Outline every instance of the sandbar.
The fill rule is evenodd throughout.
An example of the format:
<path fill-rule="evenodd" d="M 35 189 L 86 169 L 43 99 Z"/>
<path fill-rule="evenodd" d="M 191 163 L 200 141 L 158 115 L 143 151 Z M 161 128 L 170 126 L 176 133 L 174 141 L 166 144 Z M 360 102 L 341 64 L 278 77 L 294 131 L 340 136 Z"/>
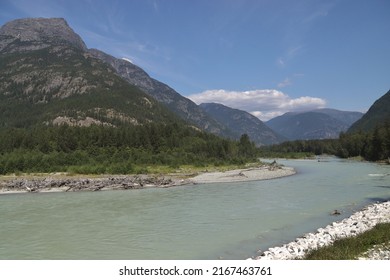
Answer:
<path fill-rule="evenodd" d="M 109 175 L 101 177 L 90 177 L 86 176 L 76 177 L 58 176 L 54 175 L 42 176 L 27 176 L 3 177 L 0 181 L 0 194 L 24 193 L 57 192 L 94 191 L 138 189 L 154 187 L 163 188 L 195 184 L 238 182 L 264 180 L 273 179 L 292 175 L 296 173 L 294 169 L 290 167 L 281 166 L 276 164 L 267 164 L 262 166 L 216 172 L 209 172 L 205 171 L 198 174 L 187 175 L 183 180 L 183 174 L 157 175 Z"/>
<path fill-rule="evenodd" d="M 266 180 L 279 178 L 293 175 L 296 173 L 295 169 L 291 167 L 279 166 L 275 167 L 271 166 L 262 166 L 262 167 L 242 169 L 231 170 L 223 172 L 208 172 L 200 174 L 194 177 L 189 179 L 189 181 L 196 184 L 215 183 L 238 182 L 251 181 Z"/>

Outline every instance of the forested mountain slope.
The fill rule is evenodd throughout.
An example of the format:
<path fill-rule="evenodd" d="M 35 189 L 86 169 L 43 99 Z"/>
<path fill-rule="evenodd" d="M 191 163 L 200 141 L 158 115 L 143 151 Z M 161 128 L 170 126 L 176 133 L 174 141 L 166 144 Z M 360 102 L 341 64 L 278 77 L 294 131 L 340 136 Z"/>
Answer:
<path fill-rule="evenodd" d="M 210 164 L 218 165 L 227 163 L 240 164 L 256 159 L 256 150 L 248 138 L 240 142 L 228 140 L 206 132 L 212 126 L 205 122 L 203 127 L 196 127 L 194 120 L 186 122 L 176 114 L 163 102 L 164 90 L 171 90 L 168 86 L 154 82 L 162 88 L 155 90 L 162 95 L 157 98 L 145 92 L 145 85 L 132 85 L 119 74 L 114 66 L 97 56 L 96 52 L 88 50 L 79 36 L 73 32 L 64 19 L 39 19 L 18 19 L 0 27 L 0 174 L 24 172 L 35 172 L 108 173 L 147 173 L 149 167 L 162 165 L 177 168 L 183 164 L 203 166 Z M 138 69 L 138 74 L 153 81 L 147 74 Z M 175 94 L 166 94 L 167 98 L 175 98 Z M 125 65 L 125 69 L 129 70 L 129 65 Z M 212 131 L 217 134 L 222 131 Z M 182 104 L 180 100 L 175 104 Z"/>
<path fill-rule="evenodd" d="M 236 132 L 238 137 L 246 133 L 250 138 L 253 141 L 259 146 L 279 143 L 285 141 L 286 139 L 276 133 L 268 127 L 260 120 L 256 117 L 244 111 L 228 107 L 221 104 L 213 103 L 204 103 L 199 106 L 202 108 L 209 114 L 225 126 L 230 130 Z"/>
<path fill-rule="evenodd" d="M 341 132 L 346 132 L 353 122 L 360 118 L 364 114 L 357 112 L 352 112 L 340 111 L 332 109 L 321 109 L 305 112 L 291 112 L 267 121 L 266 124 L 268 126 L 276 132 L 286 137 L 291 140 L 296 140 L 300 139 L 304 140 L 317 139 L 331 139 L 338 138 L 340 133 Z"/>
<path fill-rule="evenodd" d="M 148 123 L 153 121 L 166 122 L 175 118 L 172 113 L 138 88 L 129 84 L 118 76 L 112 68 L 87 52 L 85 45 L 79 36 L 75 34 L 63 19 L 24 19 L 11 22 L 0 28 L 0 127 L 27 127 L 43 123 L 50 124 L 57 124 L 66 123 L 72 125 L 80 125 L 101 124 L 115 126 L 121 124 L 135 124 Z"/>
<path fill-rule="evenodd" d="M 386 121 L 390 121 L 390 90 L 380 98 L 374 102 L 374 103 L 369 109 L 363 117 L 351 126 L 348 132 L 356 132 L 360 130 L 365 131 L 372 131 L 378 126 L 383 125 Z"/>
<path fill-rule="evenodd" d="M 218 135 L 232 138 L 235 135 L 223 125 L 214 119 L 209 117 L 202 108 L 197 105 L 192 101 L 176 92 L 176 91 L 167 85 L 157 80 L 152 78 L 142 69 L 126 60 L 116 58 L 101 51 L 94 49 L 90 49 L 88 52 L 97 58 L 105 62 L 113 67 L 118 75 L 125 79 L 129 83 L 136 86 L 151 96 L 158 101 L 162 103 L 173 112 L 187 122 L 191 123 L 200 128 L 208 132 Z"/>

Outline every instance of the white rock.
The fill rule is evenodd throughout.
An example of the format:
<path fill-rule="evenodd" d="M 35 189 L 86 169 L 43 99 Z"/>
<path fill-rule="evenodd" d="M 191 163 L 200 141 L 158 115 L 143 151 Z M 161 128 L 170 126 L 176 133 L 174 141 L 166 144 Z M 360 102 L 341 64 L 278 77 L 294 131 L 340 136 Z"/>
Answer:
<path fill-rule="evenodd" d="M 373 228 L 377 223 L 390 222 L 390 201 L 384 203 L 371 205 L 343 220 L 342 221 L 334 222 L 324 228 L 317 229 L 316 233 L 308 233 L 292 242 L 279 247 L 270 248 L 262 254 L 265 255 L 257 257 L 256 259 L 293 259 L 299 257 L 303 257 L 306 252 L 312 249 L 332 244 L 335 240 L 359 234 Z"/>

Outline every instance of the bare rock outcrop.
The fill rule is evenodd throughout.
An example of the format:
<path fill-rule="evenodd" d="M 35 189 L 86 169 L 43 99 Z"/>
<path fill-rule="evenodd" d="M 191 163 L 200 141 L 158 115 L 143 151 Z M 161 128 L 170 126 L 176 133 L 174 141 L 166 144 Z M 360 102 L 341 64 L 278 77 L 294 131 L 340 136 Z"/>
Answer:
<path fill-rule="evenodd" d="M 23 52 L 28 51 L 37 50 L 49 47 L 52 43 L 59 44 L 67 44 L 85 51 L 87 48 L 81 37 L 74 32 L 63 18 L 28 18 L 24 19 L 20 19 L 9 22 L 0 28 L 0 52 L 5 53 Z"/>

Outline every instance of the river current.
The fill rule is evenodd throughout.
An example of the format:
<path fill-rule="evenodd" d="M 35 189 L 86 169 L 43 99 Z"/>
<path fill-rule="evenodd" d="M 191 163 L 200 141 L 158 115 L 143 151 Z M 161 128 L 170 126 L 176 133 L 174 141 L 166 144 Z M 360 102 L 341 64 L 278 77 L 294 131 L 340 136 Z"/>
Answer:
<path fill-rule="evenodd" d="M 191 185 L 161 189 L 147 189 L 116 191 L 64 193 L 10 194 L 0 196 L 0 259 L 203 259 L 244 259 L 257 255 L 257 251 L 291 241 L 307 232 L 311 232 L 334 221 L 343 219 L 368 204 L 390 199 L 390 166 L 363 162 L 348 161 L 332 158 L 321 160 L 278 160 L 279 163 L 296 168 L 297 174 L 289 177 L 263 181 Z M 335 208 L 341 212 L 340 216 L 329 215 Z"/>

